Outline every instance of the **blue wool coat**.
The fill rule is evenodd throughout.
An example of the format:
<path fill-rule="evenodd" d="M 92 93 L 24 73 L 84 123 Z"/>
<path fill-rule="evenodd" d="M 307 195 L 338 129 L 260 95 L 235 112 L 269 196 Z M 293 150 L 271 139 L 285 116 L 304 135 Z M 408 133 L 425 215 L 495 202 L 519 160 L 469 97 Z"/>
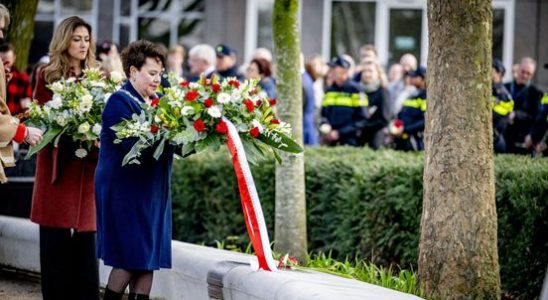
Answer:
<path fill-rule="evenodd" d="M 140 158 L 140 165 L 135 164 L 122 166 L 122 161 L 137 139 L 126 139 L 120 144 L 114 144 L 115 135 L 111 127 L 126 119 L 130 119 L 133 113 L 139 114 L 141 110 L 139 103 L 145 102 L 128 81 L 120 90 L 112 95 L 107 103 L 102 116 L 101 148 L 95 175 L 95 186 L 97 217 L 97 249 L 98 257 L 104 260 L 105 264 L 116 268 L 146 270 L 154 270 L 171 267 L 171 174 L 173 149 L 168 147 L 157 161 L 152 157 L 153 149 L 146 149 Z"/>

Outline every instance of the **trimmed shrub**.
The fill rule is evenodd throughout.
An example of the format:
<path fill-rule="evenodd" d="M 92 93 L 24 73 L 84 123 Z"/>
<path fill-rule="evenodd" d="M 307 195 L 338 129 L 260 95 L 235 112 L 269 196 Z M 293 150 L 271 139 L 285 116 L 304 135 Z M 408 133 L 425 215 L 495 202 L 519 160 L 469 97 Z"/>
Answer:
<path fill-rule="evenodd" d="M 369 259 L 373 263 L 387 266 L 397 264 L 404 268 L 416 268 L 422 200 L 423 153 L 407 153 L 391 151 L 375 151 L 365 148 L 306 148 L 305 162 L 306 174 L 307 217 L 309 247 L 310 252 L 331 252 L 333 256 L 339 259 L 356 256 Z M 496 156 L 496 195 L 498 219 L 499 256 L 502 282 L 506 295 L 520 299 L 533 299 L 539 296 L 542 283 L 548 262 L 548 160 L 508 155 Z M 228 151 L 196 155 L 174 163 L 173 185 L 174 239 L 213 246 L 231 236 L 239 237 L 239 248 L 244 249 L 249 242 L 244 224 L 236 180 Z M 266 162 L 251 168 L 260 198 L 270 237 L 274 238 L 274 201 L 275 191 L 274 162 Z"/>

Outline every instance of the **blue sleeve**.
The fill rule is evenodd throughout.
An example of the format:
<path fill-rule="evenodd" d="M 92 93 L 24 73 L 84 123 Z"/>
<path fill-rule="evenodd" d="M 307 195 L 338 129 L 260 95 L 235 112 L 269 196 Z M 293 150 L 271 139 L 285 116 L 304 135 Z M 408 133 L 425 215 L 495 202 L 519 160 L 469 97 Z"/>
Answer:
<path fill-rule="evenodd" d="M 421 131 L 424 131 L 425 125 L 424 115 L 423 117 L 415 122 L 411 123 L 412 124 L 406 125 L 404 123 L 404 132 L 408 133 L 409 134 L 414 134 Z"/>

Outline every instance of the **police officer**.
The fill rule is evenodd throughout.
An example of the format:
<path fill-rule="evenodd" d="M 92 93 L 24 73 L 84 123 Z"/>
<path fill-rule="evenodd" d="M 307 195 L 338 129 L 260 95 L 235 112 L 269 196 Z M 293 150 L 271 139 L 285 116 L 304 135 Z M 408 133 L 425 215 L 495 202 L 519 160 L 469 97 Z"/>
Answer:
<path fill-rule="evenodd" d="M 530 143 L 535 149 L 533 154 L 537 156 L 543 155 L 544 156 L 548 155 L 548 150 L 547 146 L 548 140 L 548 93 L 545 93 L 541 100 L 541 107 L 537 116 L 533 127 L 530 134 L 526 138 L 526 144 Z"/>
<path fill-rule="evenodd" d="M 320 132 L 322 133 L 322 139 L 323 143 L 331 146 L 338 145 L 347 145 L 358 146 L 358 124 L 362 123 L 367 120 L 366 115 L 368 100 L 366 95 L 357 83 L 350 80 L 349 70 L 352 64 L 341 56 L 335 56 L 328 64 L 330 68 L 327 79 L 330 84 L 325 93 L 322 104 Z"/>
<path fill-rule="evenodd" d="M 238 66 L 236 65 L 237 59 L 236 54 L 237 54 L 235 50 L 227 45 L 218 44 L 215 49 L 217 58 L 216 63 L 216 68 L 217 72 L 221 77 L 223 79 L 229 77 L 235 77 L 242 82 L 245 79 L 244 75 L 238 72 Z"/>
<path fill-rule="evenodd" d="M 402 129 L 397 132 L 390 132 L 394 137 L 395 149 L 407 151 L 420 150 L 424 150 L 423 139 L 423 134 L 425 126 L 425 121 L 426 101 L 427 97 L 426 90 L 426 67 L 420 66 L 415 70 L 409 71 L 408 75 L 410 79 L 410 83 L 417 88 L 417 91 L 409 98 L 404 101 L 400 112 L 399 112 L 397 120 Z"/>
<path fill-rule="evenodd" d="M 506 142 L 504 136 L 508 124 L 509 116 L 512 112 L 514 107 L 514 103 L 508 90 L 503 86 L 502 79 L 505 73 L 505 68 L 503 64 L 500 60 L 495 58 L 492 63 L 492 90 L 493 112 L 493 132 L 494 136 L 493 140 L 495 153 L 505 153 L 507 148 Z"/>

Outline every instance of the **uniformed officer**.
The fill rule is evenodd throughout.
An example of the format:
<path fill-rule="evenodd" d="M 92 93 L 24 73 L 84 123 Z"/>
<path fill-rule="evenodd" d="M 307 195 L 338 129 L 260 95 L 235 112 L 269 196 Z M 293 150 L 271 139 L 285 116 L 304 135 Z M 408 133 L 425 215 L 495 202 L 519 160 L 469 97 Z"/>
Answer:
<path fill-rule="evenodd" d="M 350 80 L 349 70 L 352 64 L 341 56 L 335 56 L 328 64 L 330 68 L 327 80 L 330 84 L 325 93 L 322 104 L 320 132 L 322 133 L 322 140 L 324 144 L 332 145 L 347 145 L 358 146 L 358 124 L 363 123 L 366 119 L 368 101 L 367 97 L 358 84 Z"/>
<path fill-rule="evenodd" d="M 424 66 L 420 66 L 415 70 L 407 72 L 411 83 L 418 89 L 412 96 L 404 101 L 396 122 L 400 128 L 402 129 L 396 132 L 390 132 L 394 137 L 395 149 L 407 151 L 420 150 L 424 150 L 423 140 L 423 136 L 425 125 L 425 114 L 427 102 L 426 85 L 426 69 Z"/>
<path fill-rule="evenodd" d="M 512 113 L 514 107 L 514 103 L 509 92 L 502 83 L 502 79 L 505 73 L 505 68 L 503 64 L 500 60 L 495 58 L 492 63 L 492 90 L 493 112 L 493 135 L 494 149 L 495 153 L 505 153 L 507 148 L 506 142 L 504 136 L 508 123 L 510 113 Z"/>

